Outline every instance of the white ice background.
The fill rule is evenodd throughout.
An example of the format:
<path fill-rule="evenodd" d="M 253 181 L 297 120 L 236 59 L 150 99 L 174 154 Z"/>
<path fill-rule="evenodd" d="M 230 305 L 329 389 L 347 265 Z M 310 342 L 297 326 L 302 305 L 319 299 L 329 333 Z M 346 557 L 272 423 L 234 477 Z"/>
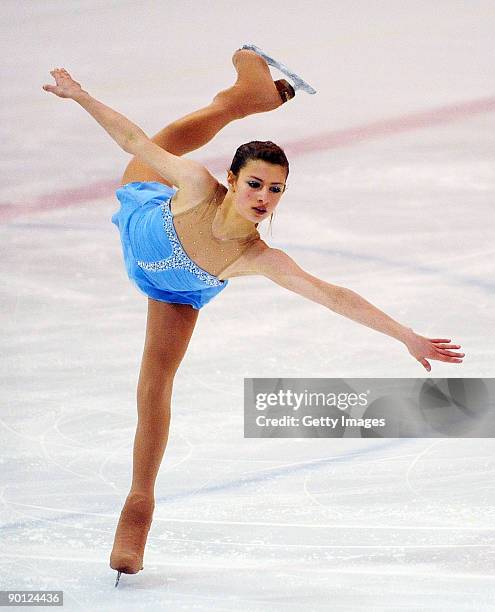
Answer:
<path fill-rule="evenodd" d="M 23 1 L 3 0 L 0 26 L 2 51 L 0 212 L 18 209 L 0 225 L 2 297 L 1 508 L 0 589 L 63 589 L 65 610 L 366 611 L 494 611 L 495 447 L 492 439 L 278 440 L 243 439 L 243 377 L 494 377 L 494 278 L 495 110 L 463 112 L 442 122 L 371 136 L 367 125 L 494 97 L 495 6 L 492 1 L 258 1 Z M 319 91 L 315 97 L 302 94 L 276 111 L 232 123 L 208 145 L 190 156 L 199 160 L 230 159 L 238 144 L 258 138 L 285 145 L 361 127 L 366 137 L 291 155 L 289 187 L 275 215 L 272 236 L 261 232 L 268 244 L 285 249 L 305 270 L 328 281 L 351 288 L 396 319 L 431 337 L 448 337 L 462 345 L 467 357 L 461 366 L 433 362 L 430 375 L 395 340 L 341 317 L 260 277 L 232 279 L 229 287 L 203 310 L 175 382 L 170 439 L 157 484 L 157 504 L 142 573 L 122 577 L 118 590 L 108 563 L 116 523 L 130 483 L 131 453 L 136 417 L 135 392 L 145 330 L 146 300 L 128 281 L 122 262 L 118 232 L 109 219 L 119 203 L 111 194 L 46 209 L 37 208 L 40 198 L 119 179 L 129 158 L 78 105 L 43 92 L 51 69 L 63 65 L 94 96 L 129 117 L 151 135 L 174 119 L 203 105 L 234 80 L 231 53 L 246 41 L 257 44 L 300 73 Z"/>

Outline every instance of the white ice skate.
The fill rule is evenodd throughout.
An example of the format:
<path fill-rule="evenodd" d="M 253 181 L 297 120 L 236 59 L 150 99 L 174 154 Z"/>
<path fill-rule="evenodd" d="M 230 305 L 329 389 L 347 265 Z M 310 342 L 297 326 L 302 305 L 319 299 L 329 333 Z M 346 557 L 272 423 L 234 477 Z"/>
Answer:
<path fill-rule="evenodd" d="M 292 86 L 295 91 L 300 90 L 304 91 L 309 94 L 315 94 L 316 90 L 306 82 L 298 75 L 291 71 L 290 69 L 280 62 L 271 57 L 258 47 L 252 44 L 245 44 L 240 48 L 251 50 L 255 52 L 265 60 L 267 64 L 276 68 L 286 75 L 290 81 Z"/>

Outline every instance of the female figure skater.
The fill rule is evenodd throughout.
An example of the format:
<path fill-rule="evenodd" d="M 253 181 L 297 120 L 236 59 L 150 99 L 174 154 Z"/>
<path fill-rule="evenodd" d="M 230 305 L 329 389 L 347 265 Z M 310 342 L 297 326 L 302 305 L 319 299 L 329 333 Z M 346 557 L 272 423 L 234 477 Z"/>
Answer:
<path fill-rule="evenodd" d="M 430 359 L 459 364 L 464 356 L 450 340 L 426 338 L 394 320 L 353 291 L 324 281 L 304 271 L 283 250 L 271 248 L 261 239 L 257 230 L 258 224 L 270 216 L 278 205 L 286 186 L 289 164 L 282 149 L 270 142 L 252 142 L 239 146 L 227 175 L 228 189 L 214 178 L 201 164 L 181 156 L 206 144 L 228 123 L 251 114 L 274 110 L 293 98 L 297 89 L 315 93 L 310 86 L 256 47 L 247 45 L 234 53 L 232 60 L 237 73 L 235 85 L 215 95 L 211 104 L 168 125 L 151 139 L 134 123 L 90 96 L 63 68 L 51 71 L 56 85 L 43 85 L 44 90 L 79 103 L 110 135 L 124 151 L 134 156 L 126 168 L 117 195 L 122 207 L 111 219 L 119 229 L 128 276 L 148 298 L 146 335 L 137 391 L 138 420 L 134 443 L 132 484 L 119 519 L 109 565 L 118 572 L 116 586 L 121 572 L 133 574 L 143 569 L 144 549 L 154 510 L 154 485 L 168 439 L 171 395 L 175 374 L 188 346 L 200 309 L 227 285 L 229 278 L 245 275 L 263 275 L 278 284 L 335 312 L 392 337 L 403 343 L 411 355 L 430 372 Z M 266 60 L 281 69 L 292 81 L 273 81 Z"/>

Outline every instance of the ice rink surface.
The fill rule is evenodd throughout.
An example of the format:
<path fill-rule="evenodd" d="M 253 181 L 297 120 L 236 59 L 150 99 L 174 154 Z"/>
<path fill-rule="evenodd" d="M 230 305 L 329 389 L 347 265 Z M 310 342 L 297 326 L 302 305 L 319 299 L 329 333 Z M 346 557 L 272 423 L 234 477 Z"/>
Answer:
<path fill-rule="evenodd" d="M 1 589 L 63 589 L 65 611 L 197 610 L 242 611 L 494 611 L 495 447 L 492 439 L 243 439 L 243 377 L 493 377 L 495 372 L 494 329 L 495 59 L 495 5 L 488 1 L 354 1 L 190 2 L 2 1 L 2 171 L 0 222 L 2 291 L 1 514 Z M 291 164 L 288 189 L 276 211 L 272 235 L 260 232 L 267 243 L 285 250 L 307 271 L 332 283 L 351 288 L 396 319 L 428 337 L 448 337 L 463 345 L 467 357 L 461 366 L 435 362 L 429 375 L 397 341 L 350 321 L 258 277 L 232 279 L 226 291 L 201 311 L 194 335 L 175 381 L 170 439 L 157 484 L 157 504 L 142 571 L 114 588 L 115 572 L 107 566 L 116 523 L 130 483 L 131 455 L 136 418 L 135 391 L 144 337 L 147 303 L 126 278 L 117 230 L 109 221 L 118 204 L 113 192 L 129 158 L 78 105 L 42 91 L 52 68 L 63 66 L 94 96 L 130 118 L 151 136 L 174 119 L 204 105 L 233 82 L 232 51 L 247 42 L 255 43 L 301 74 L 319 91 L 315 97 L 302 94 L 276 111 L 229 124 L 210 144 L 189 156 L 206 164 L 222 182 L 236 147 L 252 139 L 271 140 L 286 148 Z"/>

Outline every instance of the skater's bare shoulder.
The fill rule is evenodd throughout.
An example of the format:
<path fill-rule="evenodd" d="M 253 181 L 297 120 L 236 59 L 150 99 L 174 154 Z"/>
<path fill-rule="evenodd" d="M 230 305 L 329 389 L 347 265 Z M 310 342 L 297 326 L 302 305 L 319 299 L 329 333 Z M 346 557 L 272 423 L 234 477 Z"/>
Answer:
<path fill-rule="evenodd" d="M 173 197 L 171 204 L 172 215 L 175 216 L 184 213 L 194 208 L 203 201 L 212 199 L 215 195 L 217 191 L 219 183 L 209 172 L 205 167 L 204 172 L 194 175 L 189 182 L 180 187 Z"/>
<path fill-rule="evenodd" d="M 288 255 L 283 250 L 270 247 L 267 243 L 260 239 L 254 242 L 236 261 L 223 272 L 222 278 L 250 275 L 257 275 L 264 276 L 284 287 L 294 290 L 299 282 L 305 282 L 305 277 L 311 276 L 306 272 Z"/>
<path fill-rule="evenodd" d="M 207 168 L 197 161 L 175 155 L 165 150 L 146 137 L 142 137 L 134 146 L 134 153 L 139 160 L 150 166 L 164 178 L 179 188 L 187 192 L 210 191 L 215 181 L 214 177 L 210 174 Z"/>
<path fill-rule="evenodd" d="M 222 280 L 229 278 L 240 276 L 253 275 L 262 274 L 258 269 L 259 263 L 259 259 L 263 252 L 271 249 L 263 240 L 259 239 L 253 243 L 244 251 L 242 255 L 226 268 L 219 277 Z"/>

